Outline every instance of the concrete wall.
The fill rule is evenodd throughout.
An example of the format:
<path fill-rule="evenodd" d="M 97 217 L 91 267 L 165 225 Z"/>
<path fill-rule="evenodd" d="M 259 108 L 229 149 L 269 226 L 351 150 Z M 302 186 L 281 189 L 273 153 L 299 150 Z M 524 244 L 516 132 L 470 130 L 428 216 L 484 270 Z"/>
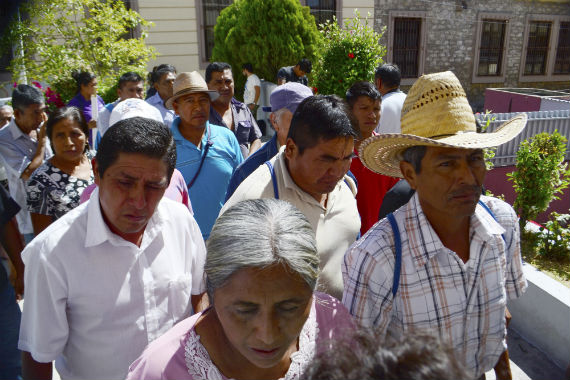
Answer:
<path fill-rule="evenodd" d="M 541 272 L 529 264 L 524 263 L 523 269 L 528 282 L 528 289 L 519 299 L 508 301 L 508 308 L 512 315 L 510 327 L 517 331 L 521 336 L 536 346 L 562 369 L 566 369 L 570 364 L 570 289 Z"/>
<path fill-rule="evenodd" d="M 551 89 L 565 89 L 570 85 L 569 77 L 562 77 L 560 81 L 538 82 L 528 82 L 520 83 L 519 78 L 520 69 L 523 62 L 524 35 L 527 14 L 570 15 L 570 2 L 566 0 L 556 1 L 510 0 L 499 1 L 491 0 L 467 1 L 449 0 L 430 1 L 416 0 L 375 0 L 375 28 L 378 32 L 384 27 L 388 28 L 390 11 L 426 11 L 426 36 L 424 73 L 452 70 L 458 76 L 468 95 L 470 101 L 476 111 L 482 111 L 484 92 L 487 87 L 531 87 Z M 473 74 L 477 34 L 478 16 L 481 12 L 490 13 L 508 13 L 510 18 L 505 61 L 506 67 L 505 78 L 495 83 L 473 83 L 472 78 Z M 385 33 L 381 42 L 389 47 L 389 33 Z M 464 10 L 462 3 L 467 6 Z"/>
<path fill-rule="evenodd" d="M 143 18 L 154 23 L 154 27 L 150 29 L 146 43 L 155 47 L 158 53 L 158 57 L 147 64 L 150 72 L 154 66 L 164 63 L 173 64 L 179 72 L 192 71 L 197 70 L 199 65 L 198 29 L 195 0 L 139 0 L 139 11 Z"/>

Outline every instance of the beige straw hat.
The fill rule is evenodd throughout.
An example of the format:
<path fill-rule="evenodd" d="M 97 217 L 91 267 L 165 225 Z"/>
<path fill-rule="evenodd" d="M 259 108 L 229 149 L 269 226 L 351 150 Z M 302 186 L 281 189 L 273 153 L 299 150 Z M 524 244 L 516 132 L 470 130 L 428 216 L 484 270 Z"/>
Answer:
<path fill-rule="evenodd" d="M 219 93 L 213 90 L 209 90 L 204 78 L 196 71 L 192 72 L 181 72 L 176 78 L 173 84 L 173 96 L 168 99 L 165 103 L 166 109 L 173 109 L 172 105 L 175 100 L 180 97 L 186 95 L 193 93 L 206 92 L 210 97 L 211 101 L 213 101 L 219 97 Z"/>
<path fill-rule="evenodd" d="M 494 133 L 477 133 L 474 115 L 458 78 L 451 71 L 422 75 L 411 88 L 404 102 L 401 115 L 401 134 L 382 134 L 371 137 L 363 141 L 359 149 L 359 156 L 365 166 L 375 172 L 395 177 L 403 177 L 399 164 L 402 152 L 412 146 L 429 146 L 472 149 L 479 149 L 497 146 L 509 141 L 518 135 L 526 124 L 527 118 L 526 114 L 521 114 L 504 123 Z"/>

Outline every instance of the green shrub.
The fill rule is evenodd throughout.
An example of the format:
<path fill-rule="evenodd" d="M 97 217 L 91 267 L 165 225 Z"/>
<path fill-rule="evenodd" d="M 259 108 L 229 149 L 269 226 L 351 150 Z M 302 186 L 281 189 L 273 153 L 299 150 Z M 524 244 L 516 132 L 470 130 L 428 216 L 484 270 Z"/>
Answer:
<path fill-rule="evenodd" d="M 567 169 L 568 165 L 564 163 L 567 139 L 556 131 L 552 134 L 546 133 L 538 134 L 522 142 L 517 153 L 516 171 L 508 174 L 508 179 L 512 182 L 517 195 L 513 207 L 519 214 L 519 222 L 522 230 L 528 221 L 536 218 L 538 214 L 546 210 L 552 200 L 559 199 L 558 195 L 570 184 L 570 170 Z"/>
<path fill-rule="evenodd" d="M 541 229 L 541 243 L 539 252 L 546 257 L 558 262 L 570 262 L 570 214 L 559 214 L 554 211 L 551 215 L 551 220 L 545 223 L 545 228 Z"/>
<path fill-rule="evenodd" d="M 271 82 L 275 82 L 278 69 L 284 66 L 294 65 L 304 57 L 315 62 L 320 36 L 313 17 L 306 6 L 301 6 L 298 0 L 237 0 L 220 12 L 214 31 L 214 46 L 211 61 L 221 61 L 229 63 L 232 67 L 235 83 L 235 93 L 238 98 L 242 97 L 246 78 L 241 73 L 241 68 L 244 63 L 251 62 L 255 72 L 259 77 Z"/>
<path fill-rule="evenodd" d="M 362 19 L 356 10 L 355 17 L 344 21 L 344 28 L 340 27 L 335 20 L 330 21 L 323 25 L 321 30 L 323 43 L 320 50 L 320 57 L 314 68 L 313 80 L 311 84 L 319 94 L 336 94 L 344 98 L 347 90 L 354 82 L 364 80 L 374 82 L 374 73 L 377 66 L 383 62 L 382 58 L 385 54 L 386 48 L 378 43 L 382 33 L 376 33 L 372 26 L 368 26 L 368 18 Z"/>

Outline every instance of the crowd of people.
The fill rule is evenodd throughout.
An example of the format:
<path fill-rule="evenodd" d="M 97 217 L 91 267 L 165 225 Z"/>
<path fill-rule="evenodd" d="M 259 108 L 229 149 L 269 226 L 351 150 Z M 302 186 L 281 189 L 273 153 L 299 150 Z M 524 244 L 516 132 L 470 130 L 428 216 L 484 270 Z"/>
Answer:
<path fill-rule="evenodd" d="M 0 163 L 6 179 L 0 189 L 2 217 L 1 243 L 11 262 L 11 272 L 0 265 L 0 378 L 52 379 L 52 362 L 62 379 L 398 379 L 481 379 L 494 367 L 500 380 L 509 378 L 506 344 L 507 300 L 521 296 L 527 287 L 522 268 L 517 216 L 506 202 L 482 194 L 486 170 L 483 149 L 509 142 L 526 126 L 526 116 L 516 116 L 492 133 L 479 133 L 462 85 L 451 71 L 420 76 L 406 96 L 400 89 L 400 73 L 396 64 L 379 65 L 374 82 L 358 81 L 349 87 L 344 99 L 334 95 L 315 95 L 307 85 L 312 63 L 305 59 L 277 71 L 278 86 L 269 95 L 269 118 L 274 134 L 265 144 L 255 116 L 260 103 L 260 81 L 249 62 L 241 67 L 246 83 L 243 103 L 235 98 L 232 66 L 224 62 L 213 62 L 205 69 L 205 79 L 198 71 L 178 73 L 169 63 L 154 67 L 146 80 L 135 72 L 126 72 L 117 81 L 117 100 L 105 105 L 97 93 L 97 78 L 91 73 L 76 73 L 77 94 L 67 105 L 46 115 L 43 94 L 33 86 L 22 84 L 13 89 L 11 108 L 0 107 Z M 15 301 L 25 297 L 22 313 Z"/>

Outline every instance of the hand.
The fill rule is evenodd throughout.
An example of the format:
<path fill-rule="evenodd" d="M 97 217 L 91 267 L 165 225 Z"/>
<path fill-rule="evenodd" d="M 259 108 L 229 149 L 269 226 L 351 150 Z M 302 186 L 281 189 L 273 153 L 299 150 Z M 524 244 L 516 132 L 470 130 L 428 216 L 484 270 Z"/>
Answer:
<path fill-rule="evenodd" d="M 91 129 L 97 128 L 97 121 L 92 119 L 88 123 L 88 128 Z"/>
<path fill-rule="evenodd" d="M 24 278 L 23 273 L 21 274 L 16 274 L 13 285 L 15 290 L 16 298 L 16 300 L 22 300 L 24 295 Z"/>
<path fill-rule="evenodd" d="M 43 120 L 41 124 L 38 136 L 38 142 L 43 142 L 46 136 L 46 128 L 47 116 L 44 112 L 42 118 Z"/>

